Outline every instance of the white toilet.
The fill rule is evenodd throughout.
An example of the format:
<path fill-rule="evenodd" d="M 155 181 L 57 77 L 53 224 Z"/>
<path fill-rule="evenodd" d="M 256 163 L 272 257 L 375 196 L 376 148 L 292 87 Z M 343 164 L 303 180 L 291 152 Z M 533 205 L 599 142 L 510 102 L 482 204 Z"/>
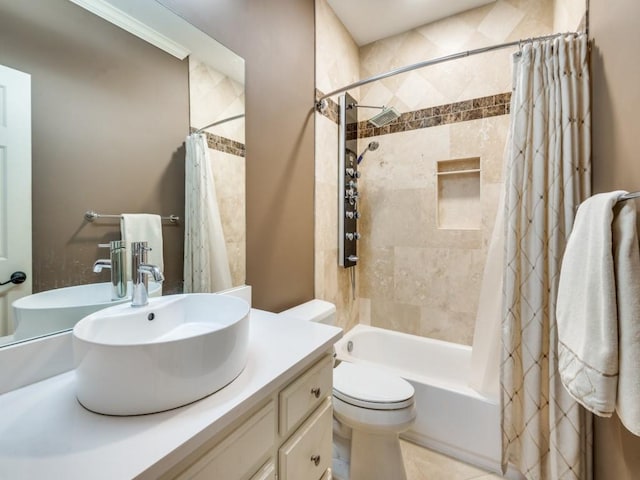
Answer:
<path fill-rule="evenodd" d="M 399 377 L 383 372 L 376 368 L 358 364 L 342 362 L 333 371 L 334 442 L 333 478 L 340 480 L 405 480 L 406 476 L 398 436 L 412 425 L 416 415 L 414 404 L 414 389 L 410 383 Z M 333 304 L 320 300 L 313 300 L 280 313 L 290 317 L 329 324 L 335 324 L 336 309 Z"/>

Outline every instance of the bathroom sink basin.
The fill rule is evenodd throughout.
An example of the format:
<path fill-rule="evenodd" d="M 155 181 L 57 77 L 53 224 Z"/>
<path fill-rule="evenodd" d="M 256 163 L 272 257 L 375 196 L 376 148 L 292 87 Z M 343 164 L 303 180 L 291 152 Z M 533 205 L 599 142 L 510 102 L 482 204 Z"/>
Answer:
<path fill-rule="evenodd" d="M 228 385 L 240 374 L 246 364 L 248 353 L 249 323 L 249 305 L 243 300 L 229 295 L 205 294 L 172 295 L 150 299 L 148 306 L 134 307 L 127 304 L 111 307 L 89 315 L 77 323 L 73 331 L 73 342 L 76 367 L 76 396 L 84 407 L 94 412 L 112 415 L 134 415 L 154 413 L 178 407 L 196 401 Z"/>
<path fill-rule="evenodd" d="M 54 289 L 26 296 L 17 300 L 12 304 L 16 326 L 14 338 L 18 340 L 52 333 L 73 328 L 76 323 L 84 317 L 99 310 L 122 303 L 131 302 L 131 296 L 116 300 L 111 300 L 111 282 L 102 282 Z M 149 296 L 154 297 L 161 295 L 161 283 L 149 282 Z M 131 292 L 131 282 L 129 282 L 127 291 Z"/>

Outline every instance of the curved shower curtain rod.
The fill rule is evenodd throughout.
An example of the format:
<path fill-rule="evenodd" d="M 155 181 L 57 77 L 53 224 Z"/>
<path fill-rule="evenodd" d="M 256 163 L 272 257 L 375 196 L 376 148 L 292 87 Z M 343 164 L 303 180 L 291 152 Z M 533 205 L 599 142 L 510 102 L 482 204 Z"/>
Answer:
<path fill-rule="evenodd" d="M 225 119 L 217 121 L 200 128 L 201 129 L 197 129 L 194 133 L 198 134 L 202 133 L 202 131 L 208 128 L 228 122 L 234 120 L 245 117 L 245 114 L 240 114 L 235 116 L 229 117 Z"/>
<path fill-rule="evenodd" d="M 323 95 L 317 100 L 315 106 L 318 111 L 323 112 L 327 108 L 327 103 L 326 99 L 335 95 L 369 83 L 424 67 L 433 65 L 490 51 L 500 49 L 516 46 L 521 46 L 526 43 L 537 41 L 550 39 L 565 35 L 579 35 L 587 32 L 568 32 L 564 33 L 558 33 L 542 36 L 529 38 L 481 48 L 470 50 L 420 62 L 402 67 L 355 82 L 346 86 Z"/>

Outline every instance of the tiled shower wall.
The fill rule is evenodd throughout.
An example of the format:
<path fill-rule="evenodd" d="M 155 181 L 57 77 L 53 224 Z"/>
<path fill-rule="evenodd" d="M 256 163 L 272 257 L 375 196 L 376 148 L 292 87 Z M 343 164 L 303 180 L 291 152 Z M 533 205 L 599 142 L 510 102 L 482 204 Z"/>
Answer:
<path fill-rule="evenodd" d="M 315 297 L 329 301 L 336 304 L 338 315 L 337 324 L 347 330 L 358 323 L 359 311 L 356 291 L 354 296 L 348 270 L 338 266 L 337 222 L 338 198 L 338 125 L 334 121 L 316 112 L 315 170 Z M 325 0 L 316 0 L 316 87 L 324 92 L 328 92 L 359 80 L 359 54 L 357 46 Z M 351 93 L 357 97 L 357 90 Z M 356 277 L 359 273 L 356 268 Z"/>
<path fill-rule="evenodd" d="M 413 128 L 360 131 L 359 151 L 373 139 L 380 143 L 379 149 L 368 153 L 361 165 L 360 189 L 362 218 L 359 227 L 363 237 L 359 244 L 360 261 L 356 271 L 359 322 L 406 332 L 467 344 L 472 342 L 481 279 L 501 189 L 503 154 L 510 119 L 505 111 L 486 116 L 476 113 L 447 117 L 451 121 L 432 120 L 413 124 Z M 322 76 L 337 75 L 340 66 L 351 72 L 354 61 L 359 63 L 358 78 L 364 78 L 423 60 L 513 40 L 552 33 L 554 2 L 550 0 L 499 0 L 494 3 L 364 46 L 346 56 L 343 43 L 353 42 L 343 34 L 324 39 L 318 34 L 318 89 L 326 92 L 353 82 L 357 78 L 348 78 L 332 84 Z M 365 105 L 390 105 L 406 116 L 428 111 L 431 118 L 435 117 L 433 107 L 452 108 L 457 105 L 473 106 L 485 97 L 502 98 L 511 91 L 511 55 L 516 49 L 506 49 L 466 58 L 399 75 L 361 87 L 358 92 L 350 92 Z M 329 119 L 317 119 L 316 157 L 317 167 L 317 193 L 323 191 L 323 197 L 316 196 L 316 237 L 325 241 L 316 245 L 317 264 L 322 261 L 322 272 L 316 271 L 316 293 L 337 289 L 336 298 L 350 291 L 346 276 L 338 271 L 337 279 L 321 273 L 337 269 L 337 255 L 329 252 L 336 243 L 337 220 L 335 216 L 336 193 L 331 194 L 330 182 L 337 177 L 337 127 L 328 125 Z M 438 162 L 466 158 L 479 159 L 477 208 L 472 209 L 479 217 L 462 228 L 441 228 L 437 222 L 438 201 L 437 176 Z M 319 31 L 326 33 L 331 12 L 316 16 Z M 316 0 L 317 11 L 330 9 L 324 0 Z M 362 109 L 361 120 L 377 112 Z"/>
<path fill-rule="evenodd" d="M 360 294 L 361 322 L 401 331 L 464 344 L 472 343 L 481 282 L 489 239 L 493 229 L 502 179 L 503 154 L 509 125 L 509 115 L 500 115 L 487 118 L 462 121 L 434 127 L 361 139 L 361 146 L 375 138 L 381 146 L 361 165 L 362 223 Z M 360 53 L 362 78 L 415 62 L 500 43 L 551 33 L 553 26 L 553 2 L 549 0 L 499 0 L 494 3 L 362 47 Z M 415 111 L 438 105 L 448 105 L 511 92 L 512 48 L 469 57 L 414 71 L 361 87 L 361 103 L 369 105 L 393 105 L 401 112 Z M 479 195 L 471 199 L 457 198 L 476 205 L 466 209 L 467 215 L 479 215 L 478 219 L 468 219 L 469 228 L 437 225 L 438 206 L 446 200 L 439 196 L 436 173 L 439 161 L 479 157 Z M 461 198 L 468 192 L 458 192 Z"/>
<path fill-rule="evenodd" d="M 216 192 L 227 250 L 233 285 L 245 284 L 246 274 L 246 237 L 245 176 L 244 119 L 237 119 L 206 130 L 209 148 L 209 155 L 213 170 Z M 197 129 L 209 124 L 244 112 L 244 86 L 190 56 L 189 64 L 190 124 L 192 129 Z"/>

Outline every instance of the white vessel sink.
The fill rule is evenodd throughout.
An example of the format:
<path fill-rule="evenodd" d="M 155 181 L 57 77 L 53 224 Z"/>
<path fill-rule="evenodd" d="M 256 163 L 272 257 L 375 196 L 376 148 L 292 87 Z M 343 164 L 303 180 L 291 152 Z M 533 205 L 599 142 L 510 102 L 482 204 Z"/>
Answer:
<path fill-rule="evenodd" d="M 84 407 L 94 412 L 112 415 L 134 415 L 154 413 L 178 407 L 200 399 L 226 386 L 240 374 L 246 364 L 248 353 L 249 323 L 249 305 L 243 300 L 231 296 L 212 294 L 182 294 L 150 299 L 148 306 L 132 307 L 126 304 L 108 308 L 89 315 L 76 324 L 73 331 L 73 340 L 76 368 L 77 398 Z"/>
<path fill-rule="evenodd" d="M 54 289 L 23 297 L 17 300 L 12 304 L 16 326 L 14 339 L 19 340 L 70 329 L 82 318 L 92 313 L 105 308 L 127 302 L 131 302 L 131 296 L 116 300 L 111 300 L 111 282 L 102 282 Z M 149 282 L 149 296 L 154 297 L 161 295 L 161 283 Z M 131 292 L 131 282 L 129 282 L 127 291 Z"/>

